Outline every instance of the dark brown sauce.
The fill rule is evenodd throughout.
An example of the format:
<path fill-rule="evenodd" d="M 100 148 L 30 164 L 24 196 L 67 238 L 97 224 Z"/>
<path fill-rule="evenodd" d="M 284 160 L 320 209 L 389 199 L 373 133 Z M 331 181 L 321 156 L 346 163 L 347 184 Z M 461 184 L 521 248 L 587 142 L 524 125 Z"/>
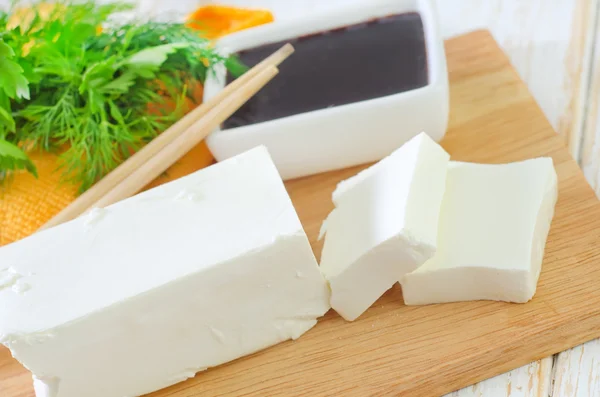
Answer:
<path fill-rule="evenodd" d="M 254 48 L 243 51 L 238 54 L 242 62 L 251 68 L 289 41 L 295 48 L 295 52 L 279 66 L 280 73 L 223 124 L 223 129 L 231 128 L 258 123 L 325 108 L 333 107 L 390 95 L 422 87 L 428 84 L 427 62 L 424 32 L 422 21 L 419 13 L 404 13 L 374 20 L 363 24 L 349 26 Z"/>

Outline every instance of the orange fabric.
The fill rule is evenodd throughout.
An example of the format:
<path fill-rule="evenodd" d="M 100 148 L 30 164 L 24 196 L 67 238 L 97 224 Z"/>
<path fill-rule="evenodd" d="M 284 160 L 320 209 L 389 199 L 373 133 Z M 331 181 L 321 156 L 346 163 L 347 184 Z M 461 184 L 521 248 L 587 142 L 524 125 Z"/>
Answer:
<path fill-rule="evenodd" d="M 0 188 L 0 246 L 16 241 L 33 233 L 77 197 L 75 186 L 60 182 L 60 172 L 56 172 L 57 158 L 55 154 L 38 152 L 29 154 L 38 168 L 39 179 L 25 172 L 15 174 L 13 180 L 3 188 Z M 199 9 L 193 15 L 194 22 L 188 25 L 196 29 L 200 26 L 210 26 L 209 38 L 214 38 L 240 30 L 272 21 L 273 17 L 269 11 L 252 11 L 220 6 L 207 6 Z M 165 173 L 150 184 L 145 189 L 151 188 L 186 175 L 215 163 L 214 159 L 204 142 L 194 148 L 171 167 Z M 202 97 L 202 86 L 198 84 L 194 89 L 194 97 L 199 101 Z M 193 102 L 189 102 L 189 110 L 193 108 Z"/>
<path fill-rule="evenodd" d="M 0 188 L 0 245 L 4 245 L 33 233 L 49 219 L 72 201 L 76 195 L 76 186 L 64 183 L 59 183 L 60 173 L 54 171 L 57 166 L 57 159 L 56 155 L 43 152 L 28 153 L 38 168 L 38 179 L 26 172 L 17 173 L 11 182 Z"/>

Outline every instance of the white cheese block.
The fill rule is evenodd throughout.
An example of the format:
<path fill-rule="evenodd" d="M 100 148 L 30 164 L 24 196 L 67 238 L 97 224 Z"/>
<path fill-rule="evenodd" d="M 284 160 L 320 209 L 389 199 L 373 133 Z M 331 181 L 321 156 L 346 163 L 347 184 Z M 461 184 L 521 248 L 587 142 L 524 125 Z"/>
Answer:
<path fill-rule="evenodd" d="M 415 271 L 406 275 L 401 282 L 405 303 L 411 305 L 474 300 L 495 300 L 522 303 L 527 302 L 534 296 L 541 268 L 542 260 L 557 197 L 557 178 L 551 158 L 539 158 L 521 162 L 499 165 L 492 165 L 451 162 L 448 171 L 446 191 L 441 210 L 437 254 Z"/>
<path fill-rule="evenodd" d="M 0 249 L 0 339 L 33 374 L 37 397 L 121 397 L 145 394 L 192 377 L 196 373 L 289 339 L 295 339 L 315 325 L 317 319 L 329 309 L 329 289 L 320 271 L 304 231 L 277 171 L 264 147 L 259 147 L 229 160 L 51 229 L 44 231 Z"/>
<path fill-rule="evenodd" d="M 321 260 L 321 269 L 328 280 L 332 291 L 331 306 L 347 320 L 351 321 L 357 318 L 406 273 L 412 271 L 435 254 L 436 248 L 438 217 L 445 186 L 446 171 L 450 156 L 437 144 L 423 133 L 408 142 L 382 161 L 340 184 L 333 194 L 335 208 L 327 218 L 323 231 L 326 235 Z"/>

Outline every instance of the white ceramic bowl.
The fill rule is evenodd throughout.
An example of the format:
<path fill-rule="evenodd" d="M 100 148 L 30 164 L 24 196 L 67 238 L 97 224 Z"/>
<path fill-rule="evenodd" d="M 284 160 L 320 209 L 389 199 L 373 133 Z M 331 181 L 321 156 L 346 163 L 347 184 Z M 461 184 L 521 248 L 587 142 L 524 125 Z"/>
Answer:
<path fill-rule="evenodd" d="M 348 8 L 261 26 L 229 35 L 218 41 L 217 48 L 224 53 L 231 53 L 308 34 L 332 29 L 394 14 L 417 11 L 421 16 L 424 28 L 427 58 L 428 84 L 424 87 L 383 97 L 295 115 L 260 123 L 223 130 L 217 129 L 207 139 L 208 146 L 218 162 L 262 144 L 267 147 L 283 179 L 289 179 L 376 161 L 386 156 L 414 136 L 423 131 L 438 142 L 444 135 L 447 127 L 449 103 L 447 70 L 444 50 L 434 6 L 430 0 L 373 0 L 362 6 L 354 5 Z M 223 88 L 225 80 L 225 69 L 218 69 L 214 76 L 207 79 L 204 94 L 205 101 L 210 98 Z"/>

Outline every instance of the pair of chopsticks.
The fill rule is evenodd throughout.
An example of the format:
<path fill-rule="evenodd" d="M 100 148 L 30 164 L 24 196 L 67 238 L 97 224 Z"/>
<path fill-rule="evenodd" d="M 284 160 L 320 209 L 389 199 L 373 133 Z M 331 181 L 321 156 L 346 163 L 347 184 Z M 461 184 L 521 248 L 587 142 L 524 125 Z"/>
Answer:
<path fill-rule="evenodd" d="M 226 87 L 210 100 L 197 107 L 157 137 L 81 195 L 52 219 L 41 227 L 40 231 L 73 219 L 92 209 L 105 207 L 135 194 L 160 175 L 202 140 L 237 110 L 271 80 L 278 72 L 277 66 L 295 51 L 291 44 L 286 44 Z"/>

